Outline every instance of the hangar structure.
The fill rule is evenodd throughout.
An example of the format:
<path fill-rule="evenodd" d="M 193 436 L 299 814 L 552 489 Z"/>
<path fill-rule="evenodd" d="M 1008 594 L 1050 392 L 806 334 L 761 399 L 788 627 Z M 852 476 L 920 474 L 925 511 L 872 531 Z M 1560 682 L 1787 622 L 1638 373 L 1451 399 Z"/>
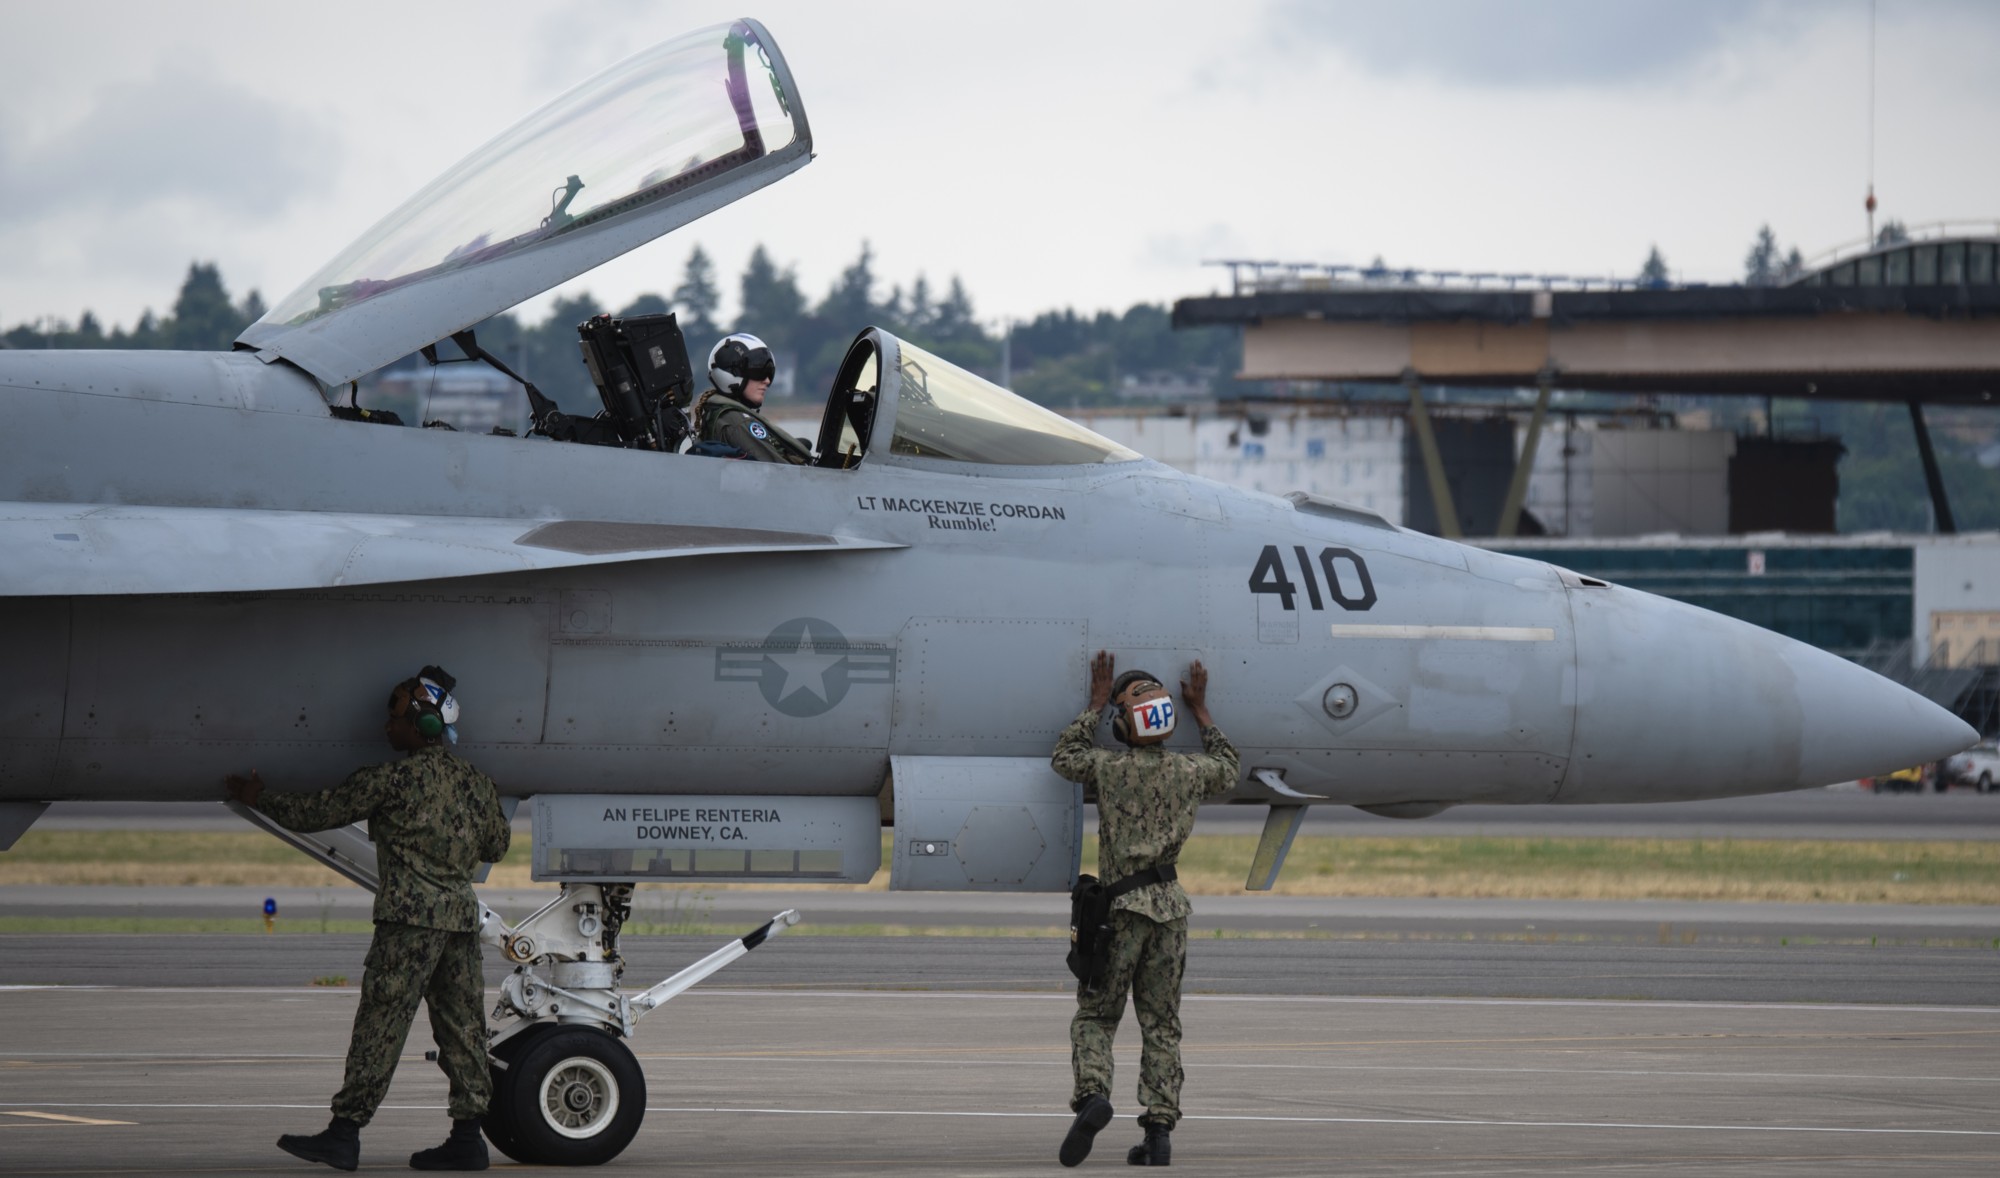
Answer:
<path fill-rule="evenodd" d="M 1172 315 L 1175 326 L 1236 325 L 1244 333 L 1242 379 L 1403 384 L 1439 533 L 1457 539 L 1471 530 L 1454 497 L 1422 387 L 1538 390 L 1495 533 L 1503 538 L 1515 534 L 1552 390 L 1904 402 L 1909 410 L 1939 533 L 1956 531 L 1923 413 L 1925 404 L 1990 404 L 2000 392 L 2000 221 L 1968 233 L 1963 226 L 1930 227 L 1897 244 L 1851 246 L 1782 286 L 1671 286 L 1519 274 L 1476 274 L 1228 260 L 1232 292 L 1179 300 Z"/>

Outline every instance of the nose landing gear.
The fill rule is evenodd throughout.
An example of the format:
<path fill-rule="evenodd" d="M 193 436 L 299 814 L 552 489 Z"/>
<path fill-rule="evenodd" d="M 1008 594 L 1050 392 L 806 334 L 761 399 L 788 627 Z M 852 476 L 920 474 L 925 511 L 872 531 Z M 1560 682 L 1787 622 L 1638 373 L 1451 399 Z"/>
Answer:
<path fill-rule="evenodd" d="M 519 1162 L 546 1165 L 597 1165 L 617 1157 L 635 1137 L 647 1106 L 644 1075 L 627 1044 L 641 1018 L 800 921 L 796 910 L 785 911 L 647 990 L 627 995 L 618 984 L 625 968 L 616 941 L 630 910 L 632 883 L 564 883 L 555 899 L 513 926 L 482 904 L 480 937 L 516 966 L 502 983 L 487 1043 L 494 1091 L 481 1127 L 492 1146 Z M 242 817 L 372 892 L 380 889 L 375 849 L 358 826 L 309 834 L 289 831 L 259 812 L 232 802 L 227 805 Z"/>
<path fill-rule="evenodd" d="M 629 911 L 632 885 L 565 883 L 556 899 L 513 927 L 487 909 L 481 936 L 518 963 L 501 988 L 490 1045 L 494 1091 L 482 1126 L 491 1144 L 509 1157 L 534 1165 L 597 1165 L 617 1157 L 632 1141 L 644 1116 L 646 1097 L 644 1075 L 626 1043 L 640 1019 L 798 921 L 798 914 L 790 909 L 648 990 L 628 995 L 617 984 L 624 967 L 615 942 Z"/>

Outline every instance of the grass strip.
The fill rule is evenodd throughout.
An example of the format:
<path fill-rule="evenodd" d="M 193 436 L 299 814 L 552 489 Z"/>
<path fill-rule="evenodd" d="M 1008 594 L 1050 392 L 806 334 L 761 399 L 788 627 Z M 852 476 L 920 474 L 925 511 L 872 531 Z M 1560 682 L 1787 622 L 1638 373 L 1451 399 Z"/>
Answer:
<path fill-rule="evenodd" d="M 1972 841 L 1434 837 L 1307 837 L 1297 839 L 1274 895 L 1572 899 L 1669 899 L 1851 903 L 2000 904 L 2000 842 Z M 346 887 L 343 879 L 259 831 L 32 830 L 0 858 L 0 885 Z M 1196 895 L 1240 894 L 1257 839 L 1247 836 L 1196 836 L 1185 848 L 1179 865 L 1182 884 Z M 520 839 L 488 880 L 489 887 L 532 887 L 528 840 Z M 690 883 L 649 885 L 640 896 L 696 890 L 799 888 L 848 890 L 852 885 Z M 1084 870 L 1096 867 L 1096 840 L 1086 837 Z M 861 889 L 886 890 L 886 869 Z"/>

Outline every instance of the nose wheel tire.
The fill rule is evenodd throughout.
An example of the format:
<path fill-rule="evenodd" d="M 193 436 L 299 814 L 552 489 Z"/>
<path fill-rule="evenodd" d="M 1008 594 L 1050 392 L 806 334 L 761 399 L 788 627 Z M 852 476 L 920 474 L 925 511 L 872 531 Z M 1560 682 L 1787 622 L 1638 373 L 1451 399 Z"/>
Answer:
<path fill-rule="evenodd" d="M 632 1141 L 644 1116 L 646 1096 L 643 1073 L 625 1043 L 601 1031 L 582 1027 L 554 1027 L 538 1033 L 530 1031 L 516 1038 L 529 1040 L 515 1051 L 504 1074 L 497 1069 L 494 1099 L 484 1125 L 489 1141 L 518 1162 L 549 1165 L 598 1165 L 616 1158 Z"/>
<path fill-rule="evenodd" d="M 510 1111 L 514 1081 L 521 1072 L 515 1065 L 527 1047 L 540 1037 L 557 1029 L 553 1024 L 529 1026 L 493 1049 L 492 1055 L 508 1067 L 491 1066 L 492 1094 L 487 1111 L 481 1118 L 482 1129 L 489 1142 L 502 1153 L 516 1161 L 526 1163 L 532 1161 L 521 1152 Z"/>

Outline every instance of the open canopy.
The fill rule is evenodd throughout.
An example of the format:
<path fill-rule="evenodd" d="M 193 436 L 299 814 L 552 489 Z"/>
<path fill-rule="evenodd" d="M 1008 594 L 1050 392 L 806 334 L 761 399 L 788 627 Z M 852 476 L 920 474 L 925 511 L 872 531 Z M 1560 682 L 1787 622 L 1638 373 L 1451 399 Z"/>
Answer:
<path fill-rule="evenodd" d="M 468 156 L 387 216 L 246 330 L 238 340 L 267 359 L 287 359 L 330 385 L 343 383 L 463 329 L 760 188 L 810 161 L 811 139 L 804 109 L 776 43 L 757 21 L 744 20 L 683 35 L 627 59 L 561 96 Z"/>

